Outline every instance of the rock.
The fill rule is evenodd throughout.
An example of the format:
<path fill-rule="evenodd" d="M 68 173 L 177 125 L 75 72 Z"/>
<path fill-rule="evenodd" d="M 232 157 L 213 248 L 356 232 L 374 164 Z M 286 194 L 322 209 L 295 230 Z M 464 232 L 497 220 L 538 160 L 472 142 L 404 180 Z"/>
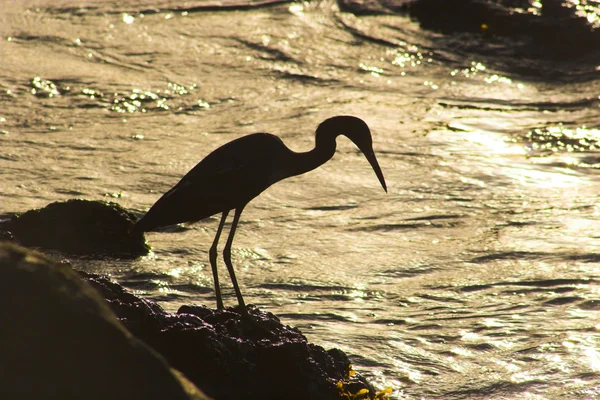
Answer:
<path fill-rule="evenodd" d="M 563 0 L 546 0 L 539 9 L 533 8 L 529 0 L 415 0 L 406 5 L 402 2 L 402 9 L 406 9 L 411 17 L 419 21 L 422 28 L 445 33 L 470 32 L 479 33 L 487 37 L 510 38 L 512 46 L 520 48 L 520 52 L 528 57 L 564 61 L 573 61 L 573 58 L 590 58 L 597 61 L 600 47 L 600 30 L 570 2 Z"/>
<path fill-rule="evenodd" d="M 146 398 L 131 390 L 142 382 L 137 366 L 153 380 L 161 364 L 145 352 L 150 351 L 124 331 L 88 284 L 78 281 L 77 276 L 82 277 L 101 294 L 128 331 L 162 355 L 171 366 L 181 372 L 204 392 L 219 399 L 343 399 L 360 392 L 360 399 L 375 397 L 375 390 L 364 378 L 352 371 L 347 356 L 339 350 L 328 350 L 309 343 L 299 330 L 283 325 L 275 315 L 250 308 L 250 315 L 242 315 L 234 309 L 214 310 L 199 306 L 184 306 L 176 314 L 168 313 L 155 303 L 135 296 L 108 279 L 83 272 L 76 273 L 66 264 L 55 264 L 39 255 L 13 246 L 3 245 L 0 249 L 0 269 L 11 272 L 7 279 L 0 279 L 0 298 L 12 306 L 0 312 L 3 321 L 19 321 L 4 332 L 0 332 L 0 387 L 4 376 L 17 379 L 3 370 L 19 371 L 21 384 L 28 375 L 37 380 L 38 386 L 23 385 L 24 389 L 36 394 L 56 381 L 60 391 L 70 375 L 78 382 L 73 389 L 82 391 L 93 386 L 100 375 L 116 386 L 106 385 L 106 391 L 129 384 L 129 389 L 118 389 L 124 393 Z M 143 236 L 129 237 L 128 232 L 134 217 L 116 204 L 81 200 L 71 200 L 63 203 L 53 203 L 42 209 L 29 211 L 0 222 L 0 236 L 28 246 L 87 256 L 93 255 L 131 257 L 149 252 Z M 164 389 L 149 392 L 170 399 L 187 398 L 164 394 L 177 386 L 171 382 L 162 384 Z M 13 350 L 5 364 L 1 346 L 6 343 Z M 33 352 L 22 359 L 27 363 L 15 369 L 19 353 Z M 51 374 L 37 376 L 45 369 L 53 370 Z M 82 365 L 75 373 L 69 371 L 76 364 Z M 27 332 L 18 343 L 20 331 Z M 48 359 L 58 363 L 52 368 Z M 135 362 L 136 350 L 141 361 Z M 97 359 L 97 365 L 87 366 Z"/>
<path fill-rule="evenodd" d="M 19 215 L 15 215 L 0 225 L 0 238 L 13 239 L 20 244 L 41 249 L 58 251 L 75 255 L 133 257 L 147 254 L 149 249 L 142 234 L 129 235 L 128 231 L 135 218 L 131 213 L 115 203 L 74 199 L 64 202 L 52 203 L 41 209 L 31 210 Z"/>
<path fill-rule="evenodd" d="M 118 321 L 104 299 L 68 265 L 56 263 L 41 255 L 12 244 L 0 243 L 0 304 L 0 320 L 2 324 L 0 331 L 0 399 L 128 399 L 203 399 L 207 398 L 178 372 L 171 370 L 163 358 L 124 328 Z"/>
<path fill-rule="evenodd" d="M 409 14 L 417 19 L 423 28 L 447 33 L 460 32 L 482 32 L 482 25 L 485 24 L 496 33 L 504 36 L 524 33 L 528 27 L 519 24 L 536 16 L 530 14 L 513 12 L 516 4 L 503 4 L 507 1 L 489 0 L 416 0 L 408 6 Z"/>
<path fill-rule="evenodd" d="M 250 307 L 250 316 L 244 316 L 234 309 L 216 310 L 200 306 L 182 306 L 176 314 L 167 313 L 157 304 L 130 294 L 117 284 L 106 279 L 92 274 L 82 273 L 85 278 L 96 287 L 107 300 L 124 325 L 135 335 L 146 342 L 166 358 L 173 367 L 181 371 L 201 390 L 217 399 L 296 399 L 309 400 L 346 399 L 340 392 L 345 391 L 355 394 L 362 390 L 366 395 L 358 398 L 374 398 L 375 392 L 371 385 L 358 374 L 348 374 L 350 363 L 346 355 L 337 349 L 327 351 L 321 347 L 309 343 L 299 330 L 281 324 L 275 315 Z"/>
<path fill-rule="evenodd" d="M 476 53 L 498 55 L 531 59 L 585 63 L 597 66 L 600 50 L 600 31 L 594 11 L 596 6 L 592 0 L 581 0 L 577 2 L 565 0 L 545 0 L 541 2 L 532 2 L 528 0 L 337 0 L 340 10 L 358 15 L 407 14 L 419 23 L 423 29 L 444 33 L 449 36 L 457 36 L 457 49 Z M 540 67 L 521 66 L 519 72 L 538 74 Z M 378 39 L 368 35 L 373 41 Z"/>

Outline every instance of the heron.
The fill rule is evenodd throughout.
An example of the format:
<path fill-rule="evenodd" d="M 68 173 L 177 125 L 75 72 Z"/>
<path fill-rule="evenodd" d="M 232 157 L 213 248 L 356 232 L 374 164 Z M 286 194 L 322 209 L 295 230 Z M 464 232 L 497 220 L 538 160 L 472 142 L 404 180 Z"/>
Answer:
<path fill-rule="evenodd" d="M 159 198 L 143 217 L 136 222 L 130 231 L 138 233 L 146 232 L 156 228 L 187 222 L 192 223 L 220 213 L 221 217 L 214 239 L 209 251 L 209 257 L 214 283 L 217 309 L 224 309 L 217 269 L 217 248 L 228 214 L 234 209 L 234 214 L 229 233 L 223 252 L 223 256 L 241 311 L 245 314 L 249 313 L 238 284 L 231 259 L 231 249 L 240 217 L 247 204 L 265 190 L 278 181 L 314 170 L 332 158 L 336 149 L 336 138 L 341 134 L 350 139 L 364 155 L 373 169 L 383 189 L 387 192 L 386 183 L 373 149 L 371 132 L 367 124 L 360 118 L 348 115 L 330 117 L 317 126 L 315 137 L 315 148 L 306 152 L 296 152 L 288 148 L 279 137 L 268 133 L 256 133 L 244 136 L 227 143 L 213 151 L 188 172 L 176 185 Z"/>

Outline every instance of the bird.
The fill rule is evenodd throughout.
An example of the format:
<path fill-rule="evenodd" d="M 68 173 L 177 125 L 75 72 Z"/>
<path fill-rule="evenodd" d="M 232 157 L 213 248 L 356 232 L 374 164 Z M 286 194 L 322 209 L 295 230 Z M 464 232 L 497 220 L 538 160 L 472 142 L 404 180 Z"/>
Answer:
<path fill-rule="evenodd" d="M 214 239 L 209 251 L 209 260 L 211 265 L 218 311 L 224 309 L 217 269 L 217 248 L 222 231 L 229 213 L 234 209 L 234 214 L 229 233 L 223 252 L 223 257 L 242 313 L 249 314 L 237 281 L 231 259 L 231 249 L 238 224 L 242 213 L 247 204 L 270 186 L 284 179 L 306 173 L 324 164 L 332 158 L 336 149 L 336 138 L 340 135 L 344 135 L 354 143 L 367 159 L 386 193 L 387 185 L 373 149 L 371 132 L 367 124 L 360 118 L 349 115 L 340 115 L 326 119 L 318 125 L 315 134 L 315 148 L 305 152 L 296 152 L 288 148 L 278 136 L 267 133 L 254 133 L 233 140 L 216 149 L 203 159 L 194 167 L 172 188 L 156 201 L 152 207 L 131 228 L 130 233 L 142 233 L 158 228 L 181 223 L 193 223 L 220 213 L 221 217 Z"/>

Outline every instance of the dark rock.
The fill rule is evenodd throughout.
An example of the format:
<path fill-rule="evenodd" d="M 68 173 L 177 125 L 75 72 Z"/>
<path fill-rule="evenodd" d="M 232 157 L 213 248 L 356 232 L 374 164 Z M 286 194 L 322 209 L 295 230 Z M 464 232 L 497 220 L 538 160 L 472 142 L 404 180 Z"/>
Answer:
<path fill-rule="evenodd" d="M 521 24 L 535 17 L 533 14 L 514 12 L 515 7 L 519 5 L 512 1 L 510 5 L 504 1 L 488 0 L 416 0 L 408 6 L 409 14 L 417 19 L 423 28 L 447 33 L 460 32 L 483 32 L 482 25 L 487 25 L 494 33 L 505 36 L 526 33 L 528 27 Z M 528 8 L 529 4 L 520 4 Z M 525 1 L 520 3 L 529 3 Z"/>
<path fill-rule="evenodd" d="M 0 331 L 0 399 L 128 399 L 207 399 L 178 372 L 170 369 L 163 358 L 124 328 L 99 294 L 66 264 L 58 264 L 41 255 L 9 243 L 0 243 L 0 320 L 2 324 Z"/>
<path fill-rule="evenodd" d="M 10 219 L 0 224 L 0 237 L 7 239 L 12 238 L 17 242 L 25 246 L 57 251 L 77 255 L 113 257 L 135 257 L 147 254 L 149 249 L 142 234 L 129 235 L 128 231 L 136 217 L 116 203 L 73 199 L 68 201 L 52 203 L 41 209 L 28 211 L 19 215 L 15 215 Z"/>
<path fill-rule="evenodd" d="M 337 349 L 327 351 L 320 347 L 309 343 L 299 330 L 281 324 L 278 317 L 251 307 L 249 316 L 242 315 L 235 309 L 215 310 L 200 306 L 184 306 L 175 314 L 167 313 L 155 303 L 135 296 L 125 291 L 120 285 L 98 276 L 82 273 L 84 277 L 102 293 L 122 322 L 132 333 L 146 342 L 164 356 L 173 367 L 181 371 L 200 389 L 217 399 L 342 399 L 341 388 L 352 393 L 365 389 L 368 395 L 359 398 L 372 398 L 376 392 L 359 374 L 348 375 L 350 363 L 346 355 Z"/>
<path fill-rule="evenodd" d="M 586 11 L 593 15 L 595 5 L 592 0 L 580 0 L 576 5 L 573 1 L 563 0 L 540 0 L 541 7 L 533 7 L 530 0 L 337 0 L 341 10 L 357 15 L 406 14 L 418 22 L 423 29 L 444 33 L 449 36 L 457 36 L 457 50 L 465 50 L 481 54 L 504 55 L 508 57 L 523 57 L 534 60 L 545 60 L 582 63 L 596 66 L 600 55 L 600 29 L 596 21 L 587 18 Z M 537 73 L 540 67 L 524 65 L 519 68 L 521 73 Z M 588 2 L 590 10 L 585 11 Z"/>
<path fill-rule="evenodd" d="M 533 58 L 541 58 L 562 61 L 573 61 L 573 58 L 597 56 L 600 50 L 600 29 L 595 28 L 577 9 L 572 3 L 564 0 L 544 0 L 541 8 L 530 12 L 531 6 L 528 0 L 414 0 L 401 8 L 407 10 L 410 16 L 418 20 L 422 28 L 445 33 L 469 32 L 491 37 L 499 37 L 512 38 L 514 46 L 520 46 L 523 54 Z"/>

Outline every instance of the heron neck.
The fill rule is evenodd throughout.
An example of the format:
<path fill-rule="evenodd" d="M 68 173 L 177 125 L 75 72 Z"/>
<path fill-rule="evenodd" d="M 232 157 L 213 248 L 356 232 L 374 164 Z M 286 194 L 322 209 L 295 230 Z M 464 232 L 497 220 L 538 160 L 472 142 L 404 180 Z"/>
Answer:
<path fill-rule="evenodd" d="M 336 138 L 338 135 L 331 132 L 317 131 L 315 139 L 315 147 L 309 151 L 300 153 L 296 153 L 295 159 L 293 165 L 293 171 L 292 175 L 299 175 L 314 170 L 328 161 L 333 157 L 336 149 Z"/>

